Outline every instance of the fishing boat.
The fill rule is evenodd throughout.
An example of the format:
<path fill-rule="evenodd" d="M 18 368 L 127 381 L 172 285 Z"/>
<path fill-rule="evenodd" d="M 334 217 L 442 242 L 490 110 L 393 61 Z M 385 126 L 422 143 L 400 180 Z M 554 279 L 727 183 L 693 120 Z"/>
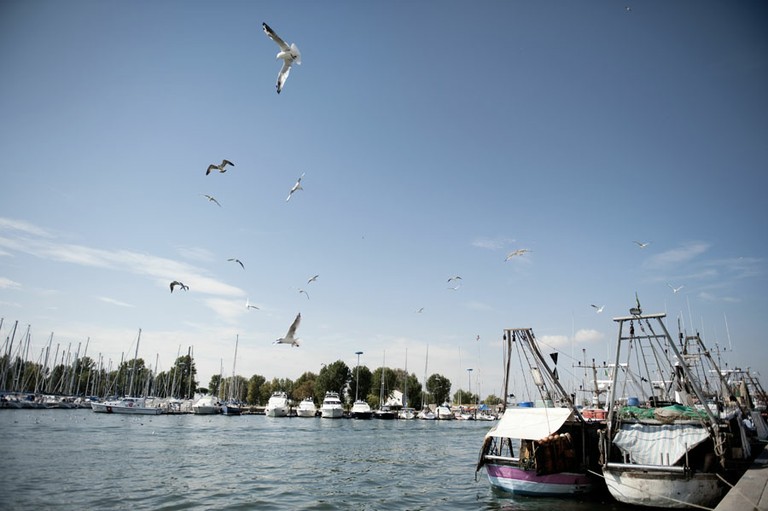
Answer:
<path fill-rule="evenodd" d="M 199 398 L 192 406 L 192 412 L 196 415 L 206 415 L 221 414 L 221 405 L 219 401 L 215 396 L 206 395 Z"/>
<path fill-rule="evenodd" d="M 607 428 L 601 442 L 602 472 L 610 494 L 620 502 L 639 506 L 677 508 L 699 507 L 712 508 L 722 497 L 724 486 L 723 479 L 733 478 L 734 471 L 749 456 L 750 448 L 743 431 L 740 410 L 736 408 L 725 416 L 720 416 L 717 405 L 709 406 L 710 399 L 704 392 L 689 352 L 683 349 L 682 333 L 680 347 L 674 342 L 663 321 L 665 314 L 643 314 L 638 300 L 628 316 L 615 318 L 618 330 L 615 370 L 609 390 Z"/>
<path fill-rule="evenodd" d="M 330 418 L 334 419 L 343 417 L 343 407 L 337 392 L 327 391 L 321 407 L 321 418 Z"/>
<path fill-rule="evenodd" d="M 269 417 L 284 417 L 288 416 L 289 408 L 288 397 L 286 393 L 282 391 L 273 392 L 265 408 L 265 415 Z"/>
<path fill-rule="evenodd" d="M 308 397 L 301 401 L 296 411 L 296 415 L 299 417 L 309 418 L 310 417 L 315 417 L 317 414 L 317 408 L 312 397 Z"/>
<path fill-rule="evenodd" d="M 111 400 L 106 400 L 102 402 L 91 402 L 92 410 L 97 413 L 131 414 L 135 415 L 159 415 L 164 411 L 159 407 L 152 407 L 146 406 L 146 399 L 142 397 L 123 397 Z"/>
<path fill-rule="evenodd" d="M 353 405 L 350 411 L 350 417 L 354 419 L 361 419 L 366 420 L 372 418 L 373 412 L 370 406 L 366 401 L 362 400 L 356 400 Z"/>
<path fill-rule="evenodd" d="M 515 406 L 507 406 L 500 420 L 485 436 L 475 473 L 485 467 L 490 485 L 495 489 L 516 494 L 532 496 L 575 496 L 591 492 L 595 485 L 589 473 L 590 465 L 597 469 L 597 431 L 588 427 L 569 395 L 560 384 L 556 371 L 550 368 L 539 349 L 532 329 L 505 329 L 504 337 L 506 344 L 504 353 L 506 369 L 504 392 L 508 395 L 512 349 L 516 346 L 521 361 L 527 361 L 534 387 L 539 399 L 535 401 L 524 401 Z"/>

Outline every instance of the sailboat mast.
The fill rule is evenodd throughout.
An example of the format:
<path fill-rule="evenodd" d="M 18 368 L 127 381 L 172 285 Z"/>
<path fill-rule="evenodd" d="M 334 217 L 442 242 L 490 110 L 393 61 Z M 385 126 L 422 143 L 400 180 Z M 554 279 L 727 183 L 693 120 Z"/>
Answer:
<path fill-rule="evenodd" d="M 133 389 L 135 373 L 136 369 L 137 359 L 139 346 L 141 333 L 141 328 L 139 331 L 136 344 L 135 353 L 132 366 L 131 375 L 129 386 L 129 395 L 133 395 Z"/>

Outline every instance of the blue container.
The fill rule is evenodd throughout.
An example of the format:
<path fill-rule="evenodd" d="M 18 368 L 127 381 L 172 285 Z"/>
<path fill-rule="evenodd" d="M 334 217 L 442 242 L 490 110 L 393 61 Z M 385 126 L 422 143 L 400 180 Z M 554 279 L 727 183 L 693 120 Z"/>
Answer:
<path fill-rule="evenodd" d="M 533 402 L 519 402 L 518 405 L 518 407 L 524 407 L 528 408 L 528 407 L 532 408 L 534 404 Z"/>
<path fill-rule="evenodd" d="M 639 399 L 636 397 L 629 397 L 627 400 L 627 405 L 630 406 L 634 406 L 636 407 L 640 405 Z"/>

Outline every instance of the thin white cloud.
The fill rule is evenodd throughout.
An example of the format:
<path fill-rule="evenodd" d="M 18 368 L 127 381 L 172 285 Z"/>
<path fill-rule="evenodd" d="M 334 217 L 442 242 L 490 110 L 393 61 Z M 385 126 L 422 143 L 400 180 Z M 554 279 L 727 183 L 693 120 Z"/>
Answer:
<path fill-rule="evenodd" d="M 183 258 L 194 261 L 208 263 L 214 261 L 216 258 L 212 251 L 199 247 L 178 247 L 177 251 Z"/>
<path fill-rule="evenodd" d="M 123 307 L 134 307 L 133 305 L 108 297 L 98 297 L 98 299 L 106 303 L 107 303 Z"/>
<path fill-rule="evenodd" d="M 515 242 L 517 240 L 507 237 L 500 236 L 492 238 L 482 237 L 476 239 L 471 242 L 472 246 L 479 248 L 490 250 L 499 250 L 504 248 Z"/>
<path fill-rule="evenodd" d="M 108 250 L 68 243 L 59 243 L 46 231 L 28 223 L 8 220 L 0 217 L 0 233 L 6 232 L 7 236 L 0 235 L 0 246 L 13 252 L 20 252 L 33 255 L 43 259 L 89 267 L 128 272 L 137 275 L 152 277 L 158 285 L 167 288 L 171 280 L 183 281 L 193 292 L 228 297 L 244 297 L 245 293 L 242 289 L 222 282 L 208 275 L 206 271 L 191 264 L 153 255 L 126 250 Z M 228 318 L 232 316 L 214 300 L 208 304 L 217 312 L 224 311 L 223 317 Z M 32 236 L 17 236 L 19 231 Z M 204 252 L 196 250 L 198 256 Z"/>
<path fill-rule="evenodd" d="M 703 242 L 689 242 L 681 246 L 655 255 L 651 257 L 646 261 L 645 266 L 654 269 L 659 269 L 668 268 L 688 262 L 705 253 L 710 248 L 710 244 Z"/>
<path fill-rule="evenodd" d="M 21 284 L 10 279 L 4 277 L 0 277 L 0 289 L 4 289 L 17 288 L 21 286 Z"/>
<path fill-rule="evenodd" d="M 581 329 L 576 331 L 574 338 L 575 342 L 583 344 L 596 342 L 601 341 L 606 337 L 603 333 L 593 329 Z"/>

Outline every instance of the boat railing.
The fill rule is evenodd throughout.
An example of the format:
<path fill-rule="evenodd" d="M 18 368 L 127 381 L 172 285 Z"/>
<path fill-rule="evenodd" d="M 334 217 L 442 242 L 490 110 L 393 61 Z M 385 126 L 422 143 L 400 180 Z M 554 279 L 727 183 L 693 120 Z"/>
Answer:
<path fill-rule="evenodd" d="M 684 473 L 690 469 L 687 467 L 675 465 L 653 465 L 637 464 L 615 463 L 610 462 L 605 464 L 605 467 L 609 469 L 630 470 L 635 470 L 652 471 L 672 473 Z"/>
<path fill-rule="evenodd" d="M 486 454 L 484 457 L 486 460 L 501 461 L 507 462 L 518 463 L 521 461 L 518 457 L 511 457 L 495 455 Z"/>

